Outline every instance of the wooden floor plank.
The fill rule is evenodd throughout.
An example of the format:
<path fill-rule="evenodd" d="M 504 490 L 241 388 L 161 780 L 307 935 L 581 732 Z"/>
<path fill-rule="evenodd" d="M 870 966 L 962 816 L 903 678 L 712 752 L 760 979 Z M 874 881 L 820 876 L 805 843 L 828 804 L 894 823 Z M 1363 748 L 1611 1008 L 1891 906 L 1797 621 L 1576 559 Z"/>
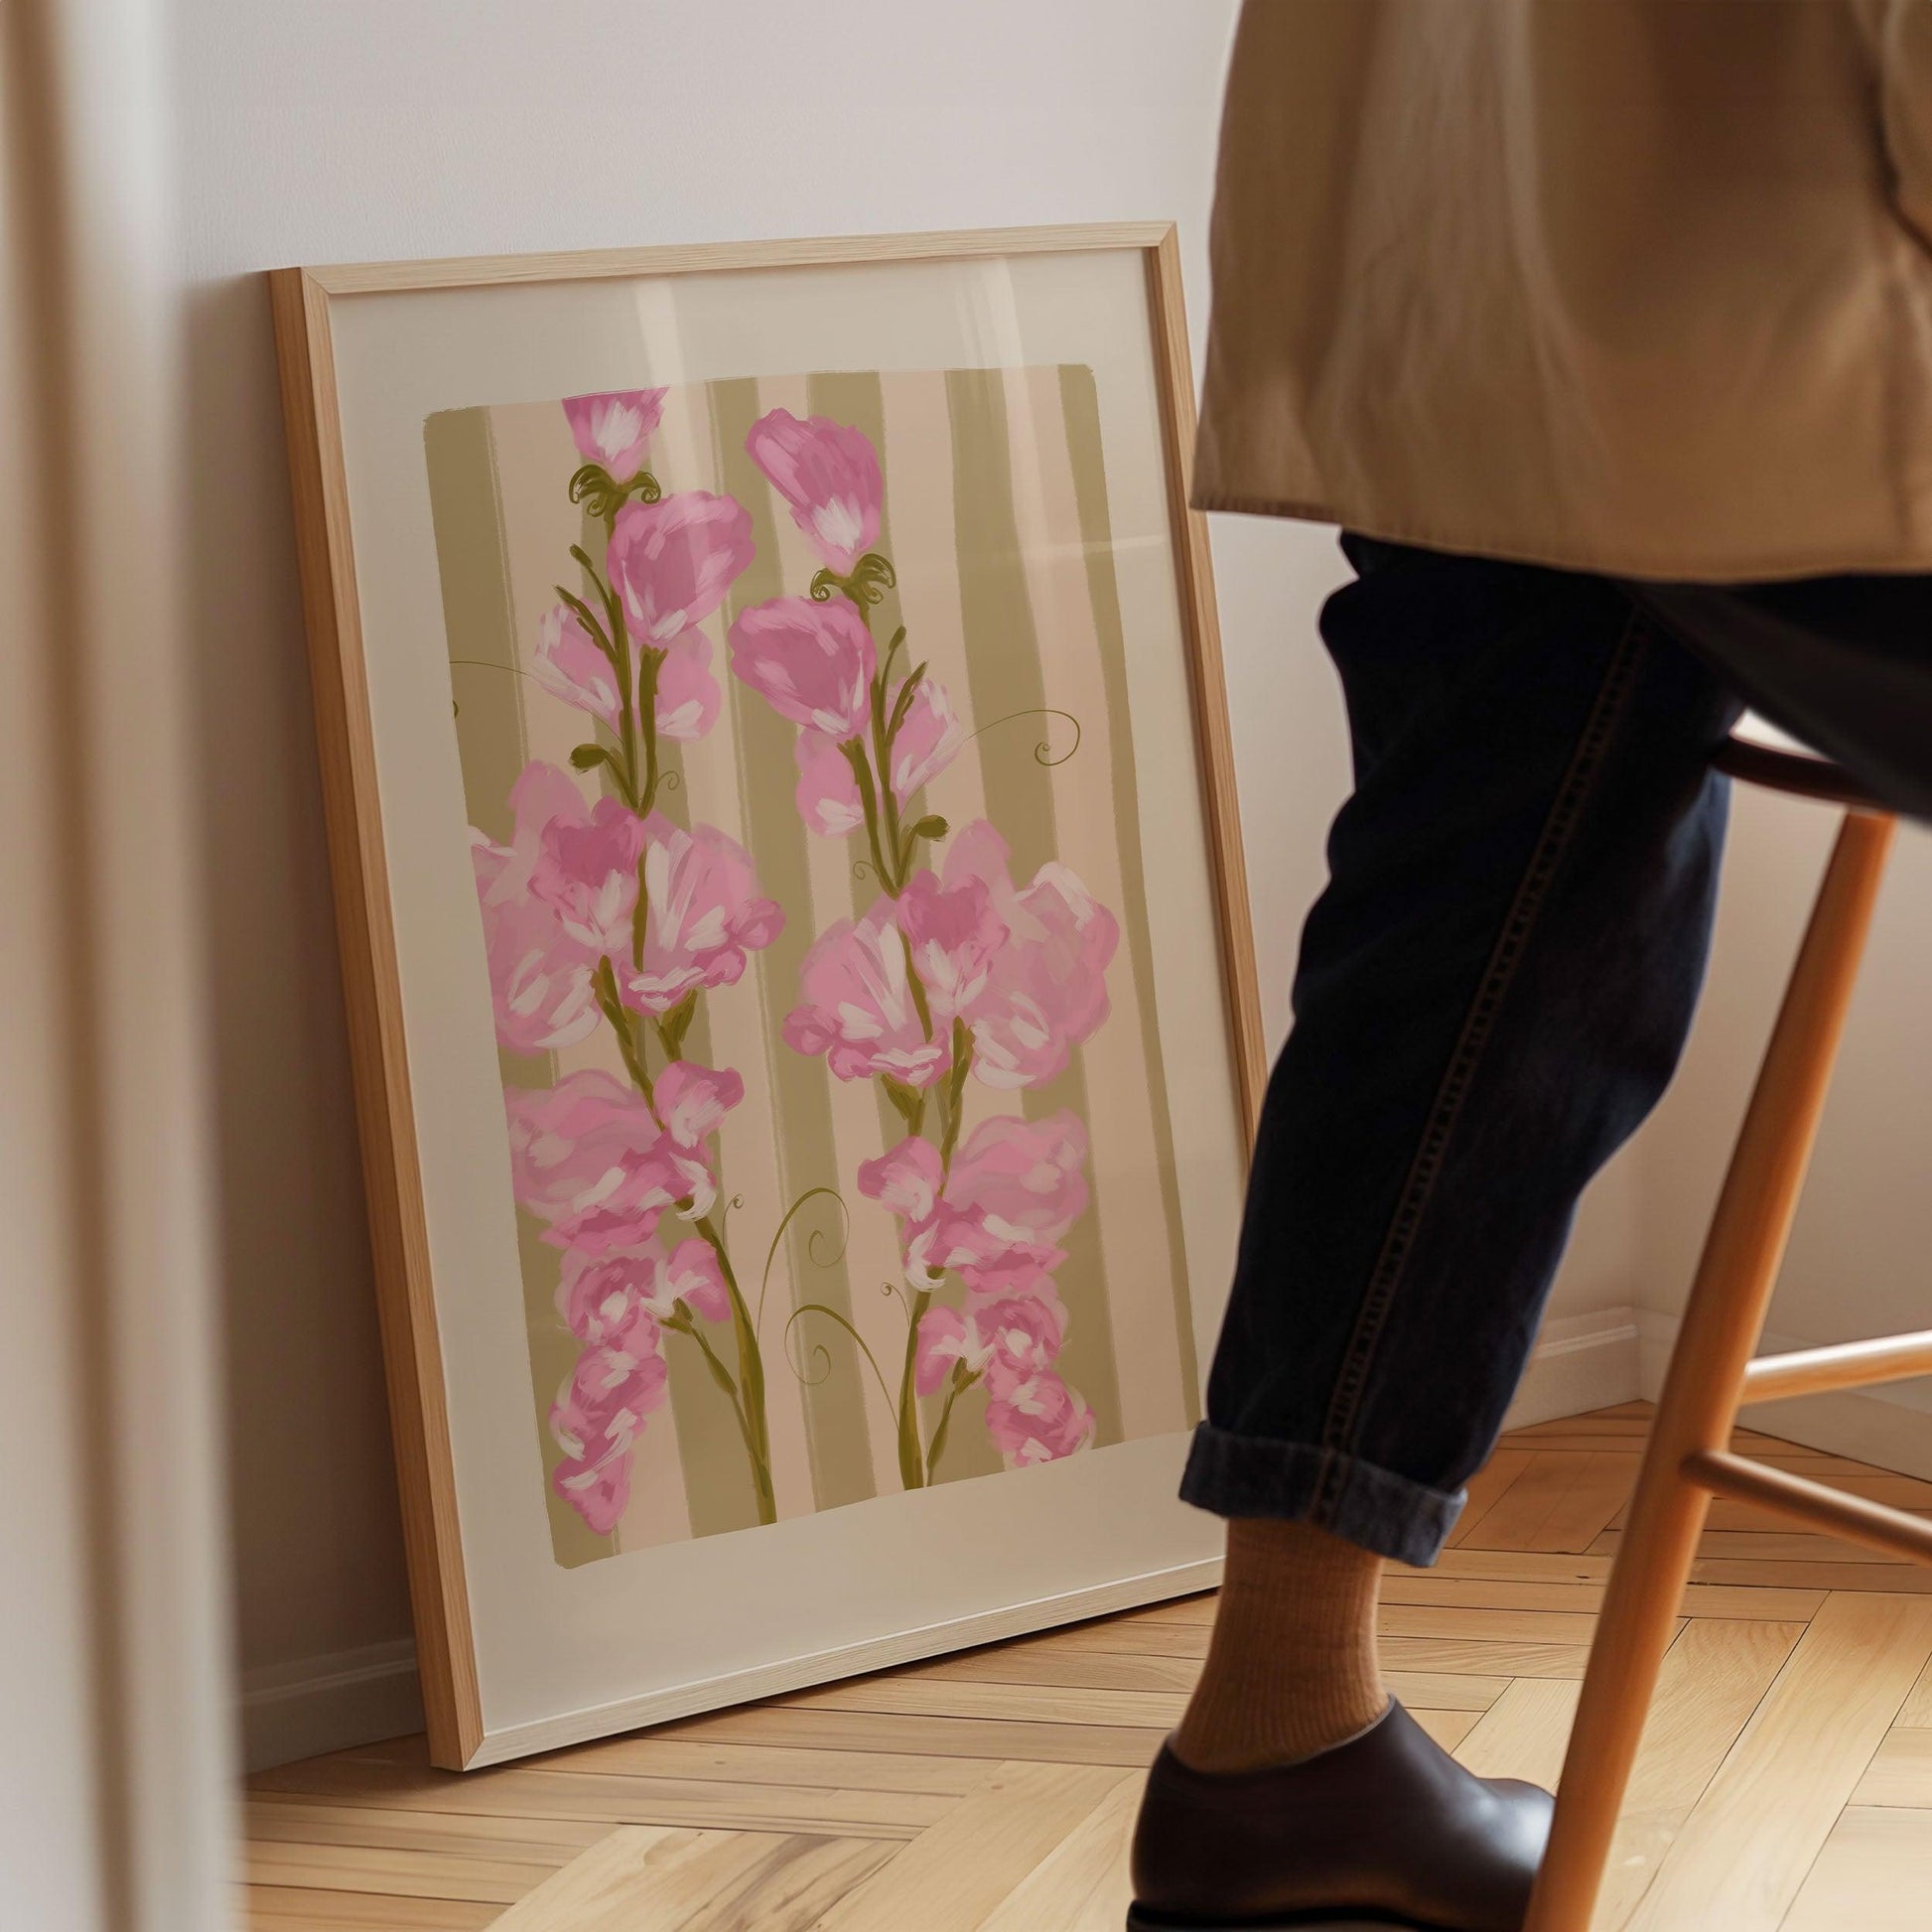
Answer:
<path fill-rule="evenodd" d="M 1630 1921 L 1632 1932 L 1721 1925 L 1728 1932 L 1775 1932 L 1912 1684 L 1932 1653 L 1932 1603 L 1911 1596 L 1833 1594 L 1817 1614 L 1680 1832 Z"/>
<path fill-rule="evenodd" d="M 1479 1776 L 1516 1778 L 1555 1788 L 1582 1685 L 1572 1680 L 1522 1678 L 1514 1681 L 1474 1725 L 1453 1754 Z"/>
<path fill-rule="evenodd" d="M 1700 1797 L 1804 1633 L 1803 1623 L 1695 1620 L 1684 1626 L 1665 1657 L 1599 1896 L 1594 1932 L 1619 1932 L 1627 1925 Z"/>
<path fill-rule="evenodd" d="M 1932 1906 L 1932 1811 L 1851 1809 L 1839 1819 L 1784 1920 L 1784 1932 L 1924 1932 Z"/>
<path fill-rule="evenodd" d="M 1084 1818 L 981 1923 L 975 1932 L 1119 1932 L 1132 1899 L 1127 1853 L 1145 1779 L 1136 1776 L 1124 1781 Z"/>
<path fill-rule="evenodd" d="M 896 1849 L 870 1842 L 740 1832 L 700 1833 L 673 1848 L 627 1829 L 615 1832 L 496 1920 L 500 1932 L 723 1932 L 757 1926 L 759 1932 L 805 1932 L 832 1904 L 874 1873 Z"/>
<path fill-rule="evenodd" d="M 1007 1763 L 995 1768 L 975 1792 L 817 1920 L 813 1932 L 978 1932 L 985 1919 L 1095 1813 L 1137 1780 L 1095 1767 Z"/>
<path fill-rule="evenodd" d="M 1932 1663 L 1928 1665 L 1908 1695 L 1896 1722 L 1900 1726 L 1932 1728 Z"/>
<path fill-rule="evenodd" d="M 306 1888 L 416 1897 L 512 1903 L 522 1898 L 580 1851 L 537 1862 L 424 1850 L 257 1840 L 246 1847 L 243 1871 L 247 1882 L 258 1887 Z"/>
<path fill-rule="evenodd" d="M 1632 1454 L 1561 1450 L 1536 1454 L 1531 1465 L 1492 1506 L 1481 1522 L 1462 1542 L 1461 1547 L 1548 1553 L 1585 1552 L 1623 1505 L 1634 1482 L 1638 1458 Z"/>
<path fill-rule="evenodd" d="M 1895 1726 L 1884 1736 L 1852 1795 L 1851 1802 L 1858 1805 L 1932 1809 L 1932 1728 Z"/>
<path fill-rule="evenodd" d="M 746 1786 L 729 1782 L 511 1768 L 460 1775 L 382 1764 L 319 1760 L 262 1775 L 254 1787 L 315 1797 L 347 1796 L 430 1812 L 483 1812 L 500 1816 L 599 1819 L 612 1823 L 766 1830 L 839 1836 L 912 1837 L 943 1814 L 954 1800 L 933 1794 L 871 1790 L 845 1791 L 835 1787 L 760 1785 L 751 1797 Z"/>
<path fill-rule="evenodd" d="M 1453 1547 L 1465 1542 L 1509 1488 L 1536 1460 L 1535 1452 L 1529 1449 L 1499 1449 L 1466 1485 L 1464 1507 L 1448 1539 L 1449 1546 Z"/>
<path fill-rule="evenodd" d="M 366 1894 L 268 1886 L 244 1886 L 242 1909 L 250 1926 L 262 1932 L 468 1932 L 500 1922 L 501 1906 L 491 1902 L 399 1897 L 393 1894 Z"/>
<path fill-rule="evenodd" d="M 825 1786 L 852 1791 L 875 1790 L 958 1797 L 977 1782 L 980 1773 L 970 1760 L 949 1756 L 694 1740 L 653 1732 L 585 1745 L 532 1761 L 532 1767 L 568 1774 L 590 1773 L 722 1782 L 756 1786 L 774 1785 Z"/>
<path fill-rule="evenodd" d="M 518 1863 L 559 1866 L 608 1834 L 611 1825 L 603 1821 L 439 1813 L 370 1805 L 322 1802 L 264 1793 L 246 1800 L 243 1821 L 247 1841 L 352 1846 L 511 1860 Z"/>
<path fill-rule="evenodd" d="M 916 1717 L 891 1714 L 858 1714 L 773 1704 L 732 1710 L 667 1728 L 667 1733 L 723 1741 L 934 1755 L 981 1759 L 1099 1764 L 1144 1769 L 1153 1757 L 1167 1726 L 1155 1728 Z"/>

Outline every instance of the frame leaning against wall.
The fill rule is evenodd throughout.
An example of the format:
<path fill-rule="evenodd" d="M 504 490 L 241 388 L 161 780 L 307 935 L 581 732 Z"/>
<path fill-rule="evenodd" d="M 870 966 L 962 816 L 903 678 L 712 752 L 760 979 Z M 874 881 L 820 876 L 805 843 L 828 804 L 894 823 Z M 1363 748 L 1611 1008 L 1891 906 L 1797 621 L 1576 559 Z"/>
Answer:
<path fill-rule="evenodd" d="M 487 1747 L 457 1508 L 455 1468 L 403 1020 L 395 929 L 384 844 L 336 371 L 334 315 L 342 299 L 545 282 L 561 283 L 790 266 L 945 262 L 978 257 L 1138 250 L 1144 262 L 1181 626 L 1185 640 L 1232 1071 L 1244 1146 L 1250 1141 L 1267 1072 L 1206 523 L 1186 502 L 1195 418 L 1175 230 L 1168 223 L 1112 223 L 277 269 L 270 276 L 351 1056 L 423 1696 L 434 1762 L 458 1769 L 512 1752 Z M 848 1664 L 855 1671 L 897 1660 L 884 1655 Z M 1091 1614 L 1117 1605 L 1098 1601 L 1062 1614 Z M 984 1641 L 1013 1631 L 990 1628 L 962 1640 Z M 785 1688 L 775 1681 L 743 1695 Z"/>

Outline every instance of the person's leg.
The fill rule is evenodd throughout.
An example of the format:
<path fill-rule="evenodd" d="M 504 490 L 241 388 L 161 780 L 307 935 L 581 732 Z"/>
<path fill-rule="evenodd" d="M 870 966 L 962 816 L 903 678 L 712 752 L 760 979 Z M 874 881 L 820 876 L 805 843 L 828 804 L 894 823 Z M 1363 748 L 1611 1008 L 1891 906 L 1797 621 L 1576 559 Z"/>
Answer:
<path fill-rule="evenodd" d="M 1362 577 L 1329 601 L 1321 625 L 1347 699 L 1357 782 L 1330 835 L 1331 883 L 1308 920 L 1295 990 L 1296 1026 L 1272 1077 L 1260 1129 L 1234 1286 L 1182 1495 L 1239 1523 L 1208 1669 L 1173 1748 L 1199 1771 L 1250 1768 L 1315 1753 L 1373 1722 L 1383 1698 L 1374 1670 L 1372 1606 L 1378 1559 L 1433 1562 L 1515 1389 L 1581 1188 L 1657 1100 L 1682 1048 L 1706 960 L 1728 787 L 1707 764 L 1740 709 L 1725 685 L 1601 580 L 1348 540 Z"/>

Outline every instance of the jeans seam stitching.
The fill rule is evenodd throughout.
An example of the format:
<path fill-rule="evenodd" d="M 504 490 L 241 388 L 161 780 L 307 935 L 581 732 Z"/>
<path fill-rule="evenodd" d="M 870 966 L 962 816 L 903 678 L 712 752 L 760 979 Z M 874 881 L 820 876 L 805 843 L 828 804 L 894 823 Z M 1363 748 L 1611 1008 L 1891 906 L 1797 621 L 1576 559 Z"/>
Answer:
<path fill-rule="evenodd" d="M 1520 964 L 1558 866 L 1569 848 L 1602 768 L 1652 631 L 1644 613 L 1634 609 L 1609 662 L 1508 910 L 1431 1107 L 1420 1142 L 1368 1283 L 1337 1380 L 1321 1439 L 1323 1453 L 1311 1520 L 1329 1522 L 1339 1499 L 1341 1469 L 1384 1329 L 1456 1127 L 1463 1102 L 1493 1035 L 1495 1016 Z"/>

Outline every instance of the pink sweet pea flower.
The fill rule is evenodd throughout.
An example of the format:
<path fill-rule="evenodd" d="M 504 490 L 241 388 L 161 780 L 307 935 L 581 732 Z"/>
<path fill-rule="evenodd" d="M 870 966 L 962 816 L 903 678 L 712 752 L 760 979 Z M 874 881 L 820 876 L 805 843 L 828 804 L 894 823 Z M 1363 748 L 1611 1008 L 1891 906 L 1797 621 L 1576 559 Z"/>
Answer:
<path fill-rule="evenodd" d="M 557 1309 L 570 1330 L 587 1344 L 611 1343 L 635 1329 L 640 1320 L 666 1321 L 674 1315 L 679 1301 L 707 1320 L 723 1320 L 729 1315 L 729 1301 L 715 1251 L 702 1237 L 689 1237 L 667 1255 L 656 1236 L 638 1244 L 598 1254 L 573 1249 L 565 1253 L 556 1298 Z"/>
<path fill-rule="evenodd" d="M 882 897 L 861 920 L 838 920 L 816 939 L 799 970 L 803 1004 L 788 1013 L 781 1028 L 787 1044 L 806 1055 L 826 1054 L 832 1073 L 846 1081 L 887 1074 L 912 1087 L 929 1087 L 950 1065 L 950 1046 L 943 1028 L 929 1037 L 912 996 L 904 942 L 896 923 L 892 900 Z"/>
<path fill-rule="evenodd" d="M 628 1501 L 630 1453 L 647 1418 L 665 1399 L 668 1372 L 656 1323 L 645 1314 L 617 1342 L 587 1348 L 561 1390 L 549 1416 L 551 1433 L 566 1454 L 552 1478 L 558 1493 L 574 1506 L 593 1529 L 605 1535 L 615 1528 Z"/>
<path fill-rule="evenodd" d="M 648 908 L 642 960 L 634 959 L 628 937 L 613 959 L 621 999 L 629 1008 L 652 1014 L 665 1013 L 693 990 L 734 984 L 744 975 L 749 953 L 769 945 L 782 928 L 784 914 L 775 902 L 759 896 L 752 861 L 745 849 L 716 827 L 700 824 L 685 831 L 657 811 L 642 822 L 642 881 Z"/>
<path fill-rule="evenodd" d="M 553 1245 L 601 1253 L 635 1246 L 649 1239 L 663 1210 L 687 1203 L 692 1216 L 708 1211 L 717 1187 L 703 1149 L 681 1145 L 663 1130 L 640 1094 L 601 1069 L 581 1069 L 547 1090 L 505 1089 L 513 1188 L 518 1204 L 551 1224 L 544 1238 Z"/>
<path fill-rule="evenodd" d="M 1058 1243 L 1087 1205 L 1088 1192 L 1081 1169 L 1087 1153 L 1086 1132 L 1076 1116 L 1064 1110 L 1036 1123 L 1005 1116 L 983 1122 L 957 1151 L 944 1190 L 929 1218 L 908 1227 L 905 1251 L 907 1281 L 929 1286 L 949 1270 L 957 1271 L 970 1288 L 1005 1292 L 1017 1271 L 1051 1271 L 1065 1258 Z"/>
<path fill-rule="evenodd" d="M 697 1150 L 718 1130 L 728 1112 L 743 1101 L 744 1079 L 732 1068 L 714 1068 L 681 1059 L 666 1067 L 653 1086 L 656 1112 L 670 1138 L 680 1149 Z"/>
<path fill-rule="evenodd" d="M 808 597 L 790 596 L 771 600 L 742 612 L 728 632 L 732 672 L 787 719 L 842 743 L 862 733 L 870 723 L 871 682 L 877 665 L 875 642 L 854 606 L 844 600 L 819 605 Z"/>
<path fill-rule="evenodd" d="M 837 740 L 809 727 L 797 734 L 794 755 L 799 774 L 795 795 L 798 811 L 809 829 L 824 836 L 841 837 L 864 826 L 864 811 L 856 775 Z"/>
<path fill-rule="evenodd" d="M 1010 1468 L 1063 1458 L 1088 1447 L 1095 1431 L 1095 1418 L 1089 1406 L 1056 1374 L 1045 1371 L 996 1389 L 989 1383 L 987 1431 Z"/>
<path fill-rule="evenodd" d="M 616 482 L 629 482 L 641 470 L 648 441 L 659 422 L 666 390 L 660 387 L 646 390 L 595 393 L 565 399 L 562 405 L 580 456 L 588 463 L 599 463 Z"/>
<path fill-rule="evenodd" d="M 999 1301 L 975 1305 L 962 1311 L 946 1307 L 931 1308 L 921 1319 L 915 1357 L 915 1387 L 920 1395 L 931 1395 L 960 1366 L 971 1376 L 986 1375 L 995 1394 L 1051 1367 L 1063 1343 L 1066 1318 L 1063 1306 L 1054 1300 Z"/>
<path fill-rule="evenodd" d="M 870 440 L 858 429 L 818 416 L 801 421 L 779 407 L 759 420 L 747 436 L 747 452 L 791 508 L 792 518 L 827 565 L 840 575 L 849 577 L 859 557 L 879 540 L 883 487 L 878 456 Z"/>
<path fill-rule="evenodd" d="M 612 663 L 568 606 L 560 604 L 551 608 L 541 620 L 540 638 L 534 661 L 533 677 L 546 691 L 617 729 L 621 719 L 621 695 Z"/>
<path fill-rule="evenodd" d="M 567 772 L 539 759 L 525 767 L 509 795 L 516 823 L 510 846 L 497 845 L 472 828 L 472 857 L 484 930 L 485 950 L 499 1044 L 511 1051 L 531 1053 L 575 1043 L 596 1029 L 598 1013 L 592 982 L 595 954 L 565 931 L 553 908 L 531 894 L 531 877 L 540 855 L 543 832 L 553 818 L 582 816 L 583 797 Z"/>
<path fill-rule="evenodd" d="M 721 706 L 721 691 L 709 667 L 713 648 L 711 640 L 700 628 L 687 629 L 671 642 L 656 670 L 654 721 L 659 737 L 687 744 L 702 739 L 716 720 Z"/>
<path fill-rule="evenodd" d="M 531 1054 L 575 1043 L 594 1032 L 600 1016 L 592 980 L 595 955 L 565 932 L 554 911 L 526 891 L 506 897 L 496 891 L 514 861 L 509 849 L 495 845 L 472 828 L 472 856 L 484 929 L 485 951 L 498 1043 L 510 1051 Z"/>
<path fill-rule="evenodd" d="M 1038 1122 L 1002 1116 L 984 1122 L 967 1137 L 944 1179 L 938 1152 L 920 1137 L 909 1137 L 876 1161 L 860 1164 L 859 1190 L 898 1213 L 904 1223 L 905 1279 L 914 1288 L 932 1288 L 952 1269 L 984 1300 L 1014 1302 L 1030 1298 L 1057 1304 L 1044 1275 L 1066 1258 L 1058 1243 L 1087 1206 L 1088 1192 L 1081 1170 L 1087 1154 L 1087 1136 L 1076 1115 L 1064 1110 Z"/>
<path fill-rule="evenodd" d="M 718 608 L 730 586 L 752 560 L 754 549 L 750 513 L 734 498 L 693 490 L 670 493 L 654 503 L 628 502 L 618 512 L 606 557 L 611 582 L 621 598 L 627 629 L 639 641 L 662 649 Z"/>
<path fill-rule="evenodd" d="M 965 740 L 965 732 L 944 686 L 928 676 L 919 680 L 893 743 L 891 758 L 893 786 L 901 806 L 911 795 L 938 775 L 951 761 Z"/>
<path fill-rule="evenodd" d="M 1009 936 L 1005 925 L 993 910 L 990 894 L 983 880 L 968 878 L 952 890 L 943 889 L 934 873 L 923 869 L 907 882 L 897 901 L 897 920 L 910 948 L 912 964 L 926 990 L 935 1026 L 949 1026 L 954 1016 L 966 1011 L 985 989 L 994 956 Z"/>
<path fill-rule="evenodd" d="M 937 1148 L 920 1136 L 909 1136 L 877 1159 L 860 1163 L 857 1174 L 860 1191 L 916 1227 L 930 1221 L 937 1209 L 943 1178 L 943 1165 Z"/>
<path fill-rule="evenodd" d="M 1009 939 L 993 960 L 986 984 L 965 1014 L 974 1034 L 974 1072 L 987 1085 L 1005 1090 L 1040 1085 L 1066 1068 L 1073 1046 L 1083 1043 L 1107 1017 L 1109 1007 L 1104 974 L 1118 944 L 1119 925 L 1069 869 L 1053 861 L 1041 867 L 1026 891 L 1016 891 L 1008 874 L 1006 842 L 982 819 L 962 828 L 951 842 L 942 875 L 948 889 L 975 878 L 987 884 L 994 908 L 1009 930 Z"/>
<path fill-rule="evenodd" d="M 575 813 L 560 813 L 545 825 L 531 877 L 531 893 L 554 910 L 566 934 L 595 951 L 610 953 L 628 949 L 637 891 L 637 863 L 644 844 L 644 827 L 621 800 L 606 794 L 586 811 L 580 795 Z"/>

